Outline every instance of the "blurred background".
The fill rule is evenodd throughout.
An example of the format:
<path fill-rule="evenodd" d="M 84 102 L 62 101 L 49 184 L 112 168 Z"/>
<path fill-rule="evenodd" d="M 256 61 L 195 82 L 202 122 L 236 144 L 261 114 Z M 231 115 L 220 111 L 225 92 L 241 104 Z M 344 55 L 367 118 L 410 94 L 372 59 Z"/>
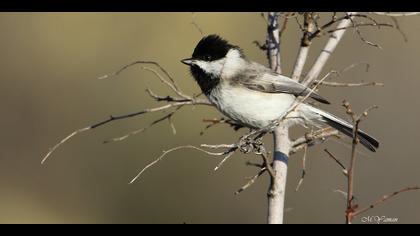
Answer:
<path fill-rule="evenodd" d="M 2 109 L 0 131 L 0 223 L 264 223 L 266 218 L 268 177 L 264 177 L 246 191 L 237 196 L 232 194 L 246 182 L 245 178 L 256 174 L 256 168 L 244 165 L 248 161 L 260 161 L 255 156 L 236 154 L 218 172 L 212 171 L 220 160 L 193 150 L 184 150 L 172 153 L 133 184 L 127 184 L 142 168 L 166 150 L 177 145 L 209 143 L 214 144 L 235 142 L 246 130 L 235 132 L 223 125 L 210 129 L 200 137 L 200 131 L 205 127 L 202 118 L 221 118 L 220 114 L 211 107 L 186 107 L 173 117 L 178 134 L 173 135 L 167 122 L 163 122 L 141 134 L 132 137 L 122 142 L 101 144 L 106 140 L 145 126 L 163 114 L 153 114 L 112 123 L 76 137 L 56 151 L 43 166 L 39 163 L 47 151 L 63 137 L 75 130 L 105 119 L 110 115 L 119 115 L 159 105 L 145 94 L 146 87 L 163 96 L 169 92 L 151 73 L 134 67 L 112 80 L 96 80 L 100 76 L 110 73 L 135 60 L 157 60 L 168 70 L 183 90 L 189 94 L 198 93 L 199 89 L 180 60 L 189 56 L 202 35 L 192 21 L 198 25 L 204 34 L 217 33 L 243 48 L 250 59 L 266 64 L 265 52 L 258 49 L 252 42 L 265 40 L 266 24 L 260 13 L 0 13 L 0 105 Z M 420 184 L 419 123 L 420 105 L 418 101 L 420 40 L 420 16 L 399 17 L 400 26 L 409 39 L 407 43 L 395 28 L 362 29 L 365 38 L 382 46 L 382 50 L 363 43 L 354 31 L 349 30 L 326 66 L 323 74 L 332 69 L 338 70 L 359 61 L 371 64 L 368 73 L 362 65 L 348 71 L 335 80 L 341 82 L 385 82 L 385 87 L 340 88 L 322 87 L 320 93 L 331 101 L 331 105 L 322 108 L 346 118 L 341 102 L 346 98 L 358 113 L 371 105 L 379 105 L 362 124 L 362 128 L 380 140 L 381 146 L 377 153 L 369 153 L 362 148 L 357 160 L 355 190 L 357 204 L 365 206 L 383 195 L 404 187 Z M 327 148 L 347 164 L 350 154 L 349 142 L 330 141 L 309 150 L 307 160 L 307 175 L 299 192 L 294 191 L 301 174 L 301 152 L 290 158 L 287 192 L 285 223 L 344 223 L 345 198 L 335 190 L 345 190 L 346 182 L 339 168 L 322 150 Z M 368 212 L 365 216 L 384 216 L 398 219 L 398 223 L 420 223 L 420 192 L 402 194 L 383 205 Z M 283 74 L 291 74 L 301 35 L 297 23 L 291 19 L 282 39 Z M 316 39 L 311 49 L 308 64 L 311 65 L 325 43 L 326 37 Z M 301 128 L 295 128 L 292 137 L 297 137 L 306 131 Z M 389 18 L 376 16 L 377 21 L 392 23 Z M 271 137 L 267 136 L 264 141 L 271 147 Z M 330 16 L 323 14 L 321 19 L 328 21 Z M 353 223 L 362 223 L 358 217 Z"/>

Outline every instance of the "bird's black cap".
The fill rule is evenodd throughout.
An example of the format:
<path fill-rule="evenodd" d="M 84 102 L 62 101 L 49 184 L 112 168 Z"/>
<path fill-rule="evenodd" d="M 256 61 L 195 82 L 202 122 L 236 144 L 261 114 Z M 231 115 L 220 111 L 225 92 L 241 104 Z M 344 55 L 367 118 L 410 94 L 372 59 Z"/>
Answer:
<path fill-rule="evenodd" d="M 229 42 L 218 35 L 214 34 L 203 37 L 202 39 L 201 39 L 195 48 L 193 53 L 192 58 L 202 60 L 211 61 L 220 59 L 226 56 L 226 55 L 230 49 L 235 48 L 239 50 L 241 49 L 237 46 L 230 44 Z"/>

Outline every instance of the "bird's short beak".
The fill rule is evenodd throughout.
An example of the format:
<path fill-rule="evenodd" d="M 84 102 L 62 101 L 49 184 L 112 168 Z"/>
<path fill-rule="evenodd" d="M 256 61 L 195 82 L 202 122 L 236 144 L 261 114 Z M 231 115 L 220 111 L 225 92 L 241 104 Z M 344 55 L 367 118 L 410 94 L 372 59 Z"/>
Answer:
<path fill-rule="evenodd" d="M 194 64 L 194 60 L 191 58 L 187 58 L 189 59 L 185 59 L 181 60 L 182 63 L 186 65 L 189 65 L 190 66 Z"/>

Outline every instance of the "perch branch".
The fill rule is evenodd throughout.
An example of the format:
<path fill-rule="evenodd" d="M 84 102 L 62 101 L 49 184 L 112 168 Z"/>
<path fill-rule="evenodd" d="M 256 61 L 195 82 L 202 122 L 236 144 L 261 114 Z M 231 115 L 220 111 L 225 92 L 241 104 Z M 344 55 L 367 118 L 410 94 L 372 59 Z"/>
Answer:
<path fill-rule="evenodd" d="M 283 222 L 285 193 L 286 187 L 287 173 L 288 157 L 292 148 L 290 138 L 289 140 L 288 126 L 284 120 L 289 118 L 289 114 L 292 112 L 313 93 L 319 84 L 316 84 L 306 96 L 301 99 L 297 99 L 279 121 L 276 121 L 269 125 L 268 131 L 274 127 L 273 137 L 274 139 L 274 152 L 273 163 L 274 177 L 272 176 L 268 194 L 269 203 L 268 218 L 268 224 L 282 224 Z M 321 79 L 321 82 L 331 75 L 333 73 L 331 71 Z M 267 130 L 267 126 L 261 130 Z"/>

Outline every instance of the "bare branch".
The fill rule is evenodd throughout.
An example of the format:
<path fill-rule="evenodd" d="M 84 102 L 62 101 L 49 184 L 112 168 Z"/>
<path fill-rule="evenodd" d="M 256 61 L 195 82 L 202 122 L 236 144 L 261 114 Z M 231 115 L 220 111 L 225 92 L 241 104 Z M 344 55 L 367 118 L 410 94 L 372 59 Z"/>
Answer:
<path fill-rule="evenodd" d="M 185 145 L 187 146 L 179 146 L 168 150 L 163 152 L 164 153 L 155 160 L 142 169 L 129 183 L 130 184 L 134 183 L 145 171 L 155 165 L 159 162 L 162 161 L 165 156 L 170 153 L 181 149 L 194 149 L 205 153 L 212 156 L 221 156 L 226 155 L 226 152 L 218 152 L 218 153 L 206 151 L 206 150 L 190 145 Z"/>
<path fill-rule="evenodd" d="M 171 82 L 169 82 L 162 77 L 155 69 L 148 67 L 141 67 L 141 69 L 143 69 L 147 71 L 149 71 L 155 74 L 160 80 L 160 81 L 164 83 L 179 96 L 183 98 L 190 99 L 190 96 L 187 95 L 182 92 L 177 86 L 174 81 L 175 80 L 171 80 Z"/>
<path fill-rule="evenodd" d="M 211 149 L 227 148 L 237 148 L 238 146 L 239 145 L 233 144 L 221 144 L 213 145 L 205 144 L 201 144 L 201 147 L 205 147 Z"/>
<path fill-rule="evenodd" d="M 245 164 L 248 166 L 258 167 L 260 169 L 264 167 L 264 164 L 257 163 L 249 161 L 248 160 Z"/>
<path fill-rule="evenodd" d="M 288 22 L 289 18 L 288 16 L 292 14 L 293 13 L 287 12 L 283 14 L 280 14 L 280 15 L 284 20 L 281 28 L 279 32 L 279 40 L 280 40 L 287 27 Z"/>
<path fill-rule="evenodd" d="M 393 27 L 395 26 L 387 23 L 355 23 L 355 24 L 350 26 L 338 28 L 326 31 L 328 33 L 332 33 L 336 31 L 349 29 L 363 27 L 371 26 L 378 27 L 384 26 L 385 27 Z"/>
<path fill-rule="evenodd" d="M 303 84 L 307 86 L 310 84 L 318 77 L 330 56 L 333 52 L 338 44 L 341 40 L 346 30 L 342 29 L 334 32 L 332 34 L 329 38 L 327 43 L 322 51 L 316 60 L 314 64 L 308 73 L 303 81 Z M 345 19 L 341 20 L 337 27 L 338 28 L 343 28 L 348 27 L 351 23 L 351 19 L 355 16 L 350 16 L 355 14 L 357 13 L 353 13 L 351 12 L 346 14 L 350 15 L 349 19 Z"/>
<path fill-rule="evenodd" d="M 222 124 L 227 124 L 231 127 L 236 131 L 244 127 L 244 126 L 232 120 L 228 119 L 226 119 L 222 117 L 223 118 L 217 119 L 203 119 L 203 122 L 210 123 L 210 124 L 205 127 L 200 133 L 200 135 L 203 135 L 207 129 L 208 129 L 217 125 Z"/>
<path fill-rule="evenodd" d="M 304 67 L 305 64 L 308 57 L 308 56 L 310 45 L 306 46 L 301 46 L 298 53 L 295 64 L 294 69 L 292 73 L 292 77 L 291 78 L 298 81 L 300 78 L 302 74 Z"/>
<path fill-rule="evenodd" d="M 362 34 L 359 28 L 357 23 L 353 20 L 354 19 L 350 17 L 349 20 L 350 18 L 353 27 L 361 40 L 365 43 L 371 46 L 378 47 L 376 48 L 382 49 L 382 47 L 378 44 L 368 41 Z M 374 23 L 374 26 L 378 26 L 379 27 L 377 23 Z M 391 26 L 392 28 L 392 25 L 388 25 Z"/>
<path fill-rule="evenodd" d="M 75 131 L 69 135 L 67 136 L 58 143 L 53 147 L 49 150 L 49 151 L 44 157 L 41 162 L 41 164 L 44 164 L 45 162 L 52 153 L 59 147 L 70 139 L 76 135 L 86 131 L 92 128 L 90 127 L 86 127 Z"/>
<path fill-rule="evenodd" d="M 419 190 L 420 190 L 420 187 L 416 186 L 412 187 L 407 187 L 392 193 L 392 194 L 385 195 L 380 198 L 370 205 L 355 212 L 353 214 L 354 217 L 364 213 L 376 207 L 377 206 L 382 204 L 394 197 L 402 193 L 410 191 Z"/>
<path fill-rule="evenodd" d="M 157 62 L 153 61 L 148 61 L 138 60 L 124 66 L 118 70 L 110 74 L 105 75 L 98 78 L 100 80 L 106 79 L 114 77 L 118 75 L 125 70 L 135 65 L 142 64 L 150 64 L 154 65 L 159 68 L 170 81 L 172 83 L 176 90 L 180 91 L 175 81 L 171 75 Z"/>
<path fill-rule="evenodd" d="M 362 82 L 364 81 L 357 83 L 347 83 L 333 82 L 314 80 L 314 83 L 318 83 L 320 85 L 334 87 L 354 87 L 373 86 L 384 86 L 384 84 L 379 82 Z M 356 66 L 365 65 L 366 67 L 365 71 L 368 72 L 370 66 L 368 63 L 364 62 L 357 62 L 345 67 L 345 68 L 335 72 L 335 75 L 338 77 L 342 75 L 345 72 L 356 67 Z"/>
<path fill-rule="evenodd" d="M 387 16 L 398 17 L 410 16 L 419 15 L 420 13 L 420 12 L 406 12 L 400 13 L 384 12 L 373 12 L 374 14 Z"/>
<path fill-rule="evenodd" d="M 331 152 L 326 149 L 323 150 L 328 154 L 328 156 L 332 159 L 341 167 L 343 175 L 344 174 L 347 178 L 348 176 L 348 172 L 346 168 L 341 162 L 342 161 L 338 160 L 339 159 L 335 157 L 335 154 L 334 156 Z"/>
<path fill-rule="evenodd" d="M 369 16 L 364 14 L 352 13 L 345 13 L 344 16 L 338 17 L 337 16 L 336 12 L 334 12 L 332 17 L 331 20 L 320 27 L 317 26 L 317 30 L 311 34 L 309 38 L 307 39 L 310 41 L 317 37 L 319 37 L 327 33 L 329 34 L 334 32 L 338 30 L 347 29 L 347 28 L 348 27 L 337 27 L 336 29 L 328 30 L 328 29 L 336 23 L 345 20 L 351 20 L 354 18 L 363 18 L 367 19 L 373 23 L 366 24 L 365 26 L 375 26 L 379 28 L 380 28 L 381 24 L 379 23 L 373 18 Z M 314 23 L 317 25 L 317 21 L 315 19 Z M 348 28 L 353 28 L 355 26 L 349 26 Z M 393 25 L 385 24 L 384 25 L 392 26 Z"/>
<path fill-rule="evenodd" d="M 230 151 L 222 160 L 214 169 L 214 171 L 216 171 L 221 168 L 224 163 L 236 152 L 234 151 L 238 148 L 234 148 L 230 149 Z"/>
<path fill-rule="evenodd" d="M 253 184 L 255 183 L 257 179 L 267 171 L 267 169 L 268 168 L 265 167 L 261 168 L 259 172 L 254 176 L 250 178 L 250 179 L 247 183 L 234 193 L 236 195 L 240 194 L 242 192 L 248 188 Z"/>
<path fill-rule="evenodd" d="M 354 210 L 353 202 L 353 198 L 354 172 L 356 157 L 356 146 L 359 142 L 358 136 L 358 132 L 360 120 L 356 120 L 355 118 L 355 114 L 351 112 L 350 113 L 351 109 L 349 105 L 344 103 L 344 105 L 347 109 L 347 113 L 353 118 L 353 139 L 351 153 L 351 159 L 350 164 L 347 171 L 348 175 L 348 179 L 347 177 L 348 183 L 347 200 L 346 221 L 347 224 L 351 224 L 352 218 L 353 220 L 353 216 L 352 214 Z"/>
<path fill-rule="evenodd" d="M 346 109 L 346 113 L 352 118 L 353 122 L 353 139 L 351 153 L 351 158 L 349 166 L 347 169 L 347 186 L 348 184 L 347 193 L 347 198 L 346 221 L 347 224 L 351 224 L 353 217 L 354 219 L 354 214 L 355 210 L 358 206 L 353 204 L 354 194 L 353 196 L 354 186 L 354 173 L 356 157 L 356 147 L 360 141 L 358 136 L 359 132 L 359 126 L 362 118 L 367 116 L 369 111 L 373 109 L 377 108 L 377 106 L 372 106 L 366 109 L 362 114 L 358 115 L 353 111 L 349 102 L 343 100 L 343 105 Z"/>
<path fill-rule="evenodd" d="M 140 129 L 138 129 L 120 137 L 119 137 L 104 141 L 103 143 L 105 144 L 107 143 L 120 141 L 124 140 L 129 137 L 143 132 L 147 130 L 149 128 L 165 120 L 168 120 L 170 124 L 174 134 L 176 134 L 176 132 L 175 127 L 174 127 L 172 122 L 171 121 L 171 117 L 183 106 L 178 106 L 175 110 L 156 120 L 151 123 L 147 126 Z"/>
<path fill-rule="evenodd" d="M 158 107 L 145 109 L 141 111 L 128 114 L 119 116 L 110 116 L 110 118 L 101 122 L 95 124 L 90 127 L 92 129 L 102 126 L 110 122 L 111 122 L 123 119 L 135 117 L 143 114 L 156 112 L 168 109 L 173 107 L 177 107 L 187 105 L 207 105 L 212 106 L 208 101 L 202 100 L 195 100 L 197 101 L 193 101 L 177 102 L 171 103 Z"/>
<path fill-rule="evenodd" d="M 302 174 L 300 179 L 295 190 L 296 192 L 299 191 L 300 187 L 302 184 L 306 175 L 306 159 L 308 146 L 306 145 L 305 144 L 304 150 L 304 154 L 302 158 Z"/>
<path fill-rule="evenodd" d="M 132 66 L 140 64 L 152 64 L 157 66 L 169 79 L 169 81 L 164 78 L 161 74 L 154 69 L 146 66 L 141 66 L 140 68 L 144 70 L 152 72 L 160 81 L 166 85 L 179 96 L 185 99 L 191 99 L 188 95 L 184 94 L 176 84 L 174 80 L 165 69 L 158 64 L 158 63 L 150 61 L 137 61 L 132 63 L 131 63 L 123 67 L 117 71 L 109 75 L 106 75 L 99 78 L 97 78 L 101 80 L 105 79 L 112 78 L 118 75 L 123 71 L 127 69 Z"/>
<path fill-rule="evenodd" d="M 312 17 L 312 13 L 304 13 L 304 25 L 302 29 L 303 31 L 303 35 L 300 44 L 300 46 L 298 54 L 292 74 L 291 78 L 297 81 L 299 81 L 301 75 L 303 71 L 304 66 L 308 57 L 309 49 L 311 44 L 311 40 L 309 38 L 310 36 L 313 32 L 315 25 L 314 20 Z"/>
<path fill-rule="evenodd" d="M 270 12 L 269 14 L 268 12 L 267 38 L 267 42 L 266 44 L 268 49 L 267 52 L 267 56 L 269 61 L 270 67 L 272 70 L 280 74 L 281 74 L 282 70 L 281 71 L 280 50 L 280 42 L 279 33 L 278 18 L 279 14 L 276 12 Z"/>
<path fill-rule="evenodd" d="M 334 87 L 357 87 L 374 86 L 380 86 L 380 87 L 384 86 L 384 83 L 376 82 L 367 82 L 351 83 L 347 83 L 333 82 L 323 81 L 325 82 L 321 82 L 320 85 Z M 317 83 L 320 81 L 316 80 L 313 82 Z"/>
<path fill-rule="evenodd" d="M 195 18 L 196 20 L 196 16 L 194 12 L 192 12 L 192 17 L 191 24 L 198 30 L 202 37 L 204 34 L 200 26 L 196 23 Z"/>
<path fill-rule="evenodd" d="M 269 173 L 271 177 L 273 177 L 277 174 L 276 173 L 274 169 L 271 164 L 270 159 L 269 161 L 268 157 L 266 153 L 261 153 L 260 156 L 262 157 L 263 161 L 264 164 L 263 164 L 266 169 Z"/>
<path fill-rule="evenodd" d="M 136 112 L 124 115 L 116 116 L 110 116 L 110 118 L 87 127 L 80 129 L 77 130 L 73 132 L 53 147 L 42 160 L 41 163 L 44 164 L 45 162 L 54 151 L 60 146 L 66 142 L 71 138 L 83 132 L 94 129 L 114 121 L 130 118 L 142 115 L 147 113 L 151 113 L 169 109 L 173 107 L 178 107 L 186 105 L 208 105 L 213 106 L 208 101 L 202 100 L 190 100 L 192 101 L 170 103 L 166 105 L 158 107 L 145 109 L 141 111 Z"/>
<path fill-rule="evenodd" d="M 408 42 L 408 38 L 404 31 L 400 28 L 399 21 L 398 23 L 397 17 L 391 16 L 390 17 L 391 19 L 394 23 L 395 27 L 402 36 L 405 42 Z"/>
<path fill-rule="evenodd" d="M 172 130 L 173 135 L 176 135 L 177 131 L 176 132 L 176 128 L 172 120 L 172 116 L 169 116 L 168 118 L 168 122 Z"/>
<path fill-rule="evenodd" d="M 313 132 L 305 134 L 305 135 L 295 140 L 292 144 L 292 148 L 289 154 L 293 154 L 305 148 L 306 146 L 309 147 L 325 142 L 328 138 L 332 137 L 336 137 L 339 138 L 339 132 L 336 130 L 330 127 L 325 127 L 327 128 L 322 128 Z"/>

